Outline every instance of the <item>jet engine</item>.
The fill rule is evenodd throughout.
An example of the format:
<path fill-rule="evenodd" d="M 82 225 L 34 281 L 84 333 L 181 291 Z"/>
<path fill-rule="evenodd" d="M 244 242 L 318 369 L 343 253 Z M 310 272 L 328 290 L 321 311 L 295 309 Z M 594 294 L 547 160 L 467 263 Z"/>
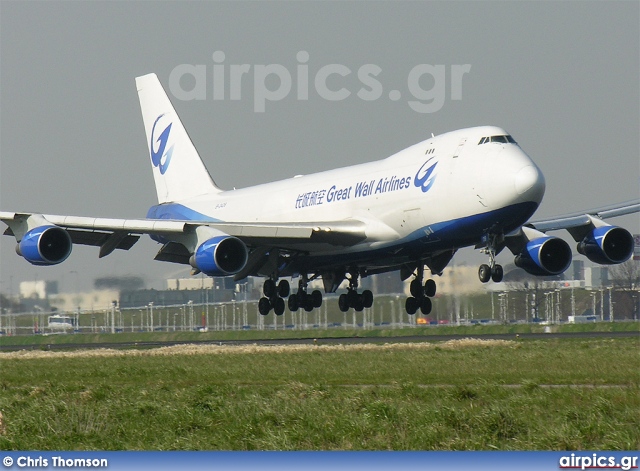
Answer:
<path fill-rule="evenodd" d="M 210 276 L 224 276 L 236 274 L 245 267 L 248 259 L 248 253 L 245 244 L 238 238 L 226 235 L 222 235 L 211 238 L 200 244 L 191 258 L 190 263 L 193 267 Z"/>
<path fill-rule="evenodd" d="M 570 265 L 572 258 L 572 253 L 568 244 L 563 240 L 559 238 L 551 236 L 547 236 L 530 240 L 526 245 L 523 251 L 515 256 L 515 264 L 532 275 L 543 276 L 557 275 L 564 272 Z"/>
<path fill-rule="evenodd" d="M 584 255 L 590 260 L 599 264 L 614 264 L 621 263 L 629 259 L 633 251 L 634 243 L 633 236 L 626 230 L 616 226 L 606 225 L 595 228 L 581 241 L 577 244 L 577 249 L 580 254 Z"/>
<path fill-rule="evenodd" d="M 67 259 L 71 252 L 72 248 L 72 241 L 67 231 L 55 225 L 47 225 L 34 228 L 27 232 L 16 247 L 16 252 L 21 256 L 34 265 L 46 266 L 58 264 Z"/>

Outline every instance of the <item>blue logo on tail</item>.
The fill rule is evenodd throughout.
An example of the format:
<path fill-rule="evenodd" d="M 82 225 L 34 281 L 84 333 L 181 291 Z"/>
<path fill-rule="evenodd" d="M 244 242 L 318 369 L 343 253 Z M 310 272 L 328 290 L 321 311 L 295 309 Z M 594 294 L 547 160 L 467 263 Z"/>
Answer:
<path fill-rule="evenodd" d="M 157 139 L 155 139 L 155 130 L 159 120 L 165 115 L 161 114 L 155 121 L 153 125 L 150 141 L 150 149 L 153 166 L 159 168 L 161 174 L 165 174 L 170 162 L 174 148 L 173 144 L 169 149 L 165 150 L 168 142 L 168 140 L 172 125 L 171 123 L 163 130 Z M 158 143 L 157 150 L 154 150 L 154 143 Z"/>
<path fill-rule="evenodd" d="M 427 192 L 432 186 L 435 180 L 436 176 L 437 175 L 433 175 L 434 170 L 438 162 L 433 163 L 431 166 L 427 167 L 427 164 L 434 158 L 432 157 L 423 164 L 418 171 L 415 176 L 414 181 L 414 186 L 421 188 L 422 192 Z"/>

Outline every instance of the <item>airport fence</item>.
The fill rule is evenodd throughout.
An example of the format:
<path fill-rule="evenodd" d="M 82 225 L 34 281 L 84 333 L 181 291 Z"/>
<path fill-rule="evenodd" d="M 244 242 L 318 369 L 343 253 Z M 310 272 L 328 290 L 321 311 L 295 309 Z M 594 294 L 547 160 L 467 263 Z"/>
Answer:
<path fill-rule="evenodd" d="M 3 313 L 0 317 L 0 335 L 22 335 L 68 333 L 170 332 L 191 331 L 282 330 L 345 329 L 402 328 L 428 323 L 422 317 L 408 315 L 404 308 L 404 297 L 392 296 L 377 300 L 371 308 L 358 312 L 352 309 L 345 313 L 337 310 L 337 299 L 326 299 L 321 308 L 308 312 L 303 309 L 291 313 L 287 308 L 282 316 L 276 316 L 272 311 L 264 317 L 258 313 L 257 302 L 241 301 L 210 303 L 190 303 L 176 305 L 158 306 L 151 304 L 134 308 L 119 309 L 116 305 L 103 309 L 79 310 L 72 312 L 45 312 Z"/>

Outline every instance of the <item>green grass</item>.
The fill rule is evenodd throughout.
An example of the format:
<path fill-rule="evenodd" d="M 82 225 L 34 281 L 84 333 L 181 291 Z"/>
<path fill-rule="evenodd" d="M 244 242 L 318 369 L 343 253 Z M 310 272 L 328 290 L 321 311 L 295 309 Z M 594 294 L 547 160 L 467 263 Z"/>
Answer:
<path fill-rule="evenodd" d="M 227 450 L 468 450 L 491 449 L 511 450 L 584 449 L 636 450 L 640 445 L 640 350 L 637 338 L 524 341 L 488 344 L 458 342 L 389 346 L 233 348 L 206 353 L 158 355 L 161 351 L 137 352 L 115 352 L 114 356 L 72 356 L 40 352 L 45 357 L 29 359 L 7 354 L 0 355 L 0 450 L 32 449 L 49 450 L 71 449 Z"/>

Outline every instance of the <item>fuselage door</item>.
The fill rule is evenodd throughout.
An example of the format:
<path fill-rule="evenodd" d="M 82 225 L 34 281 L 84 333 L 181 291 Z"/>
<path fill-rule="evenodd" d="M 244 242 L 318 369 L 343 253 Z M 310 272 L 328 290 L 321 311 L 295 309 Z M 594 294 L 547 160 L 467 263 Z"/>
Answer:
<path fill-rule="evenodd" d="M 461 138 L 457 148 L 456 149 L 453 154 L 453 158 L 458 158 L 460 155 L 465 144 L 467 140 L 467 138 Z"/>

